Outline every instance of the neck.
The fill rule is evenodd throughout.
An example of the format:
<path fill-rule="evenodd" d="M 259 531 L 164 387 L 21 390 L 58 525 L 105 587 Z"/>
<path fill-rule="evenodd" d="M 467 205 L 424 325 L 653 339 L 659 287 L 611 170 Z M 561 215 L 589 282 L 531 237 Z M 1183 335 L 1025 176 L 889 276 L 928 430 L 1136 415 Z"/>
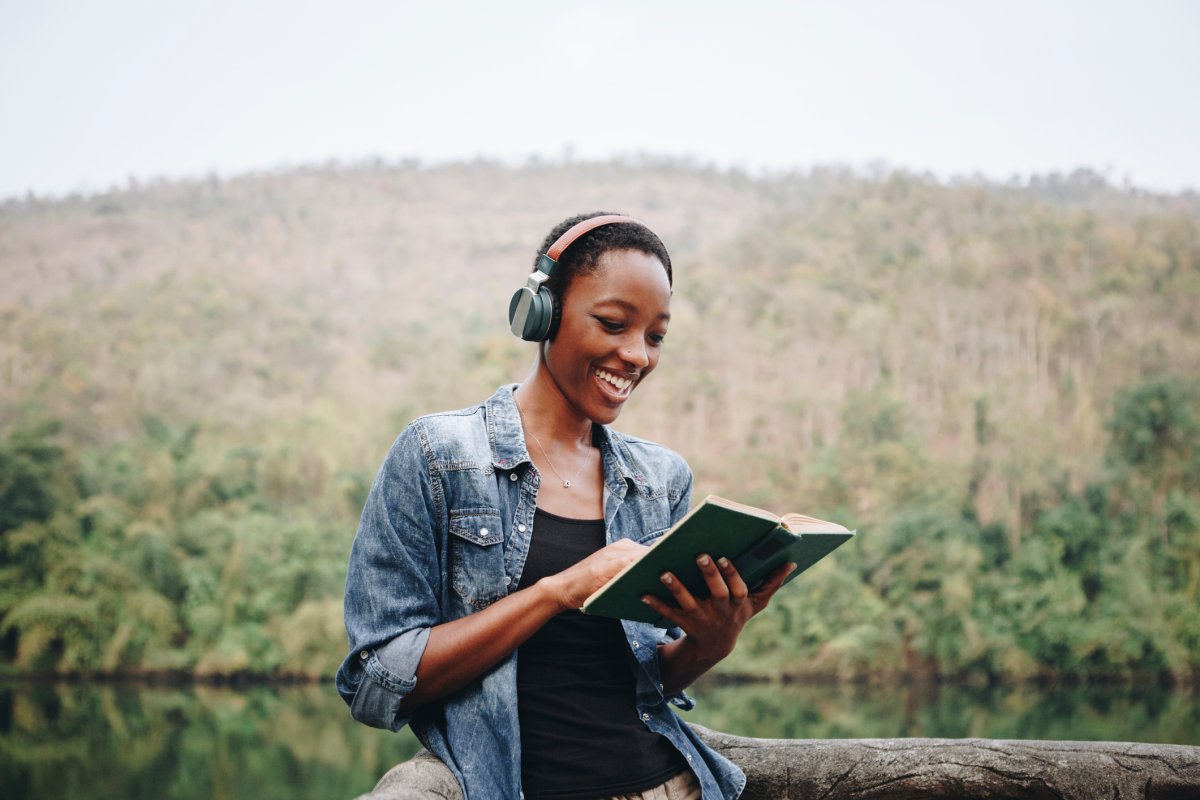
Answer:
<path fill-rule="evenodd" d="M 514 391 L 514 396 L 522 415 L 522 421 L 527 429 L 532 428 L 547 444 L 552 440 L 567 449 L 581 445 L 590 447 L 593 423 L 568 401 L 557 385 L 546 371 L 539 368 L 540 361 L 534 365 L 526 379 Z"/>

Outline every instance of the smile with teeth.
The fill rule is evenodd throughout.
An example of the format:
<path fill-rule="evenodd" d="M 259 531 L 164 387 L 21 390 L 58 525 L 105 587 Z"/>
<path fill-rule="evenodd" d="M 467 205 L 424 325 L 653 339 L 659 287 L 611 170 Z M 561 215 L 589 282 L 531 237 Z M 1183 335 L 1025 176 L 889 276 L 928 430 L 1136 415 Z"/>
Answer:
<path fill-rule="evenodd" d="M 634 382 L 632 379 L 621 377 L 613 374 L 603 369 L 597 368 L 594 371 L 594 375 L 598 378 L 606 382 L 611 386 L 619 393 L 623 394 L 627 393 Z"/>

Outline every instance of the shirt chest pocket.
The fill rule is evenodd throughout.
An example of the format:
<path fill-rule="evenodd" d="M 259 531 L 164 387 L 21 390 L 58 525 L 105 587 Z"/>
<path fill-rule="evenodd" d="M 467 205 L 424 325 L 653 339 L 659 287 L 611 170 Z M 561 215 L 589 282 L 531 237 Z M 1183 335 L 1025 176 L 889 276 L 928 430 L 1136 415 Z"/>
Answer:
<path fill-rule="evenodd" d="M 627 512 L 627 516 L 623 517 L 618 513 L 618 531 L 621 538 L 628 538 L 643 544 L 651 544 L 665 533 L 671 526 L 671 509 L 666 496 L 648 498 L 638 498 L 622 507 L 621 512 Z"/>
<path fill-rule="evenodd" d="M 508 582 L 504 567 L 503 533 L 499 513 L 485 509 L 468 509 L 451 512 L 449 524 L 449 568 L 451 583 L 456 593 L 471 606 L 481 609 L 508 594 Z"/>

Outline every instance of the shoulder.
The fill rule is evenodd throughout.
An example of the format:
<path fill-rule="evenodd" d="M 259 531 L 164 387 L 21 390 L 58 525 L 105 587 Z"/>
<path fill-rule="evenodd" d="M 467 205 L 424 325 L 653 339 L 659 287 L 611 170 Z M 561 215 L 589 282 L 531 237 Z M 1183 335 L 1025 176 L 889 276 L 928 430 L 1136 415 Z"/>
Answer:
<path fill-rule="evenodd" d="M 686 460 L 675 451 L 659 443 L 610 429 L 614 442 L 621 448 L 634 463 L 642 463 L 657 466 L 669 465 L 686 470 L 689 469 Z"/>
<path fill-rule="evenodd" d="M 663 483 L 669 495 L 677 496 L 689 489 L 692 479 L 692 472 L 687 462 L 680 454 L 661 444 L 645 439 L 609 429 L 611 438 L 615 448 L 626 463 L 627 467 L 636 478 L 643 475 L 650 484 Z"/>
<path fill-rule="evenodd" d="M 485 409 L 483 402 L 463 409 L 428 414 L 415 419 L 399 434 L 392 447 L 393 454 L 405 453 L 411 456 L 419 451 L 429 464 L 488 461 L 490 451 Z"/>

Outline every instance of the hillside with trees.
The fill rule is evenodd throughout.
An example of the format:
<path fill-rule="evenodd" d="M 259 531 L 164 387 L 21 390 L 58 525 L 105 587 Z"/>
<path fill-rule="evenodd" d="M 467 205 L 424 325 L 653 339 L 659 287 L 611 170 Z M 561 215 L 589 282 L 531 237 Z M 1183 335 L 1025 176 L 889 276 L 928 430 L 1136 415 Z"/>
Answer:
<path fill-rule="evenodd" d="M 508 334 L 503 315 L 546 230 L 569 213 L 602 208 L 639 216 L 664 238 L 676 264 L 672 322 L 660 368 L 637 392 L 617 427 L 671 445 L 694 466 L 697 491 L 842 521 L 860 536 L 781 593 L 721 669 L 727 675 L 893 679 L 934 676 L 976 681 L 1077 678 L 1195 681 L 1200 675 L 1200 196 L 1144 194 L 1085 171 L 1006 184 L 834 169 L 756 177 L 677 161 L 579 163 L 337 164 L 223 180 L 150 182 L 95 196 L 0 203 L 0 669 L 6 672 L 330 676 L 344 652 L 340 597 L 348 549 L 366 490 L 392 438 L 416 415 L 470 404 L 525 374 L 534 351 Z"/>

